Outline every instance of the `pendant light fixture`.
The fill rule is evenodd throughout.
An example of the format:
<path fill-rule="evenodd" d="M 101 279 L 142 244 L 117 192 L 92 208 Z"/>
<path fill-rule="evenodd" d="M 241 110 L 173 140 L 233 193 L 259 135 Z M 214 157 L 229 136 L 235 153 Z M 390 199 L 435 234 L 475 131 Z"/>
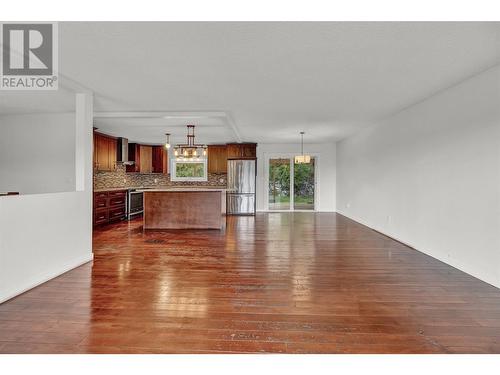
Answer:
<path fill-rule="evenodd" d="M 170 149 L 171 145 L 170 144 L 170 133 L 166 133 L 165 136 L 166 134 L 166 138 L 165 147 L 167 150 Z"/>
<path fill-rule="evenodd" d="M 203 144 L 196 144 L 194 131 L 195 127 L 194 125 L 187 125 L 188 131 L 187 138 L 187 142 L 184 144 L 177 144 L 174 148 L 174 156 L 179 160 L 186 160 L 184 159 L 193 160 L 199 160 L 202 158 L 206 158 L 207 154 L 207 145 Z"/>
<path fill-rule="evenodd" d="M 303 139 L 305 132 L 303 131 L 300 132 L 301 138 L 301 155 L 299 156 L 295 156 L 295 164 L 306 164 L 310 163 L 311 157 L 310 155 L 306 155 L 304 154 Z"/>

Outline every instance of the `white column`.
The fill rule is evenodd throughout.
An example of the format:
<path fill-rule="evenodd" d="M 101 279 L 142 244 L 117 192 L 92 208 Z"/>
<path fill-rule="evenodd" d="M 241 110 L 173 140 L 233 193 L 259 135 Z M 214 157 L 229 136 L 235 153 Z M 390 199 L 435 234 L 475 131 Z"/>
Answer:
<path fill-rule="evenodd" d="M 93 167 L 92 163 L 93 151 L 93 95 L 90 93 L 76 93 L 76 122 L 75 145 L 75 155 L 76 191 L 92 191 L 92 175 Z"/>

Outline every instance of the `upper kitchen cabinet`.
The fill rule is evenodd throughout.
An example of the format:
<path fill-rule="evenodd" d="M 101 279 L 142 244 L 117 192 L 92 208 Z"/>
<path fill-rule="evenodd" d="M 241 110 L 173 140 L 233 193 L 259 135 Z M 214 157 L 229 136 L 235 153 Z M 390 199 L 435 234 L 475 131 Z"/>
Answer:
<path fill-rule="evenodd" d="M 152 172 L 155 173 L 160 173 L 167 174 L 168 170 L 168 153 L 164 146 L 153 146 L 152 149 Z"/>
<path fill-rule="evenodd" d="M 227 173 L 227 145 L 208 145 L 208 173 Z"/>
<path fill-rule="evenodd" d="M 136 143 L 129 143 L 128 156 L 129 161 L 133 162 L 133 164 L 131 165 L 126 165 L 126 172 L 140 172 L 140 162 L 141 158 L 140 151 L 140 145 Z"/>
<path fill-rule="evenodd" d="M 116 138 L 99 133 L 94 132 L 94 169 L 98 171 L 112 171 L 116 170 L 117 160 L 117 142 Z"/>
<path fill-rule="evenodd" d="M 117 164 L 117 139 L 115 138 L 109 138 L 108 141 L 108 148 L 109 146 L 108 154 L 108 158 L 110 165 L 110 170 L 116 170 Z"/>
<path fill-rule="evenodd" d="M 135 162 L 131 165 L 126 165 L 126 172 L 147 173 L 162 173 L 166 174 L 168 170 L 168 155 L 163 146 L 156 146 L 142 145 L 135 143 L 129 143 L 129 161 Z"/>
<path fill-rule="evenodd" d="M 141 145 L 140 148 L 140 168 L 139 172 L 142 173 L 152 173 L 152 146 Z"/>
<path fill-rule="evenodd" d="M 257 143 L 232 143 L 227 145 L 227 159 L 256 159 L 256 151 Z"/>

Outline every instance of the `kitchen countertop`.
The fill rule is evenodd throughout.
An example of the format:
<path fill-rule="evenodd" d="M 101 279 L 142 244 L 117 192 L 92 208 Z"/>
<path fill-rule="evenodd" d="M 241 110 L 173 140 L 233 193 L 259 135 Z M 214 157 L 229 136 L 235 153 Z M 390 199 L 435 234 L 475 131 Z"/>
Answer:
<path fill-rule="evenodd" d="M 97 189 L 92 190 L 95 192 L 100 192 L 117 191 L 127 190 L 131 188 L 128 188 L 123 187 L 121 188 L 111 188 Z"/>
<path fill-rule="evenodd" d="M 145 190 L 138 189 L 138 191 L 147 192 L 209 192 L 207 191 L 214 192 L 221 192 L 229 190 L 225 188 L 214 188 L 192 187 L 173 187 L 171 188 L 163 188 L 147 189 L 143 189 Z"/>
<path fill-rule="evenodd" d="M 199 189 L 208 190 L 227 190 L 225 186 L 169 186 L 147 187 L 141 186 L 143 187 L 120 187 L 112 188 L 94 189 L 94 192 L 120 191 L 123 190 L 134 189 L 142 191 L 149 191 L 153 190 L 160 191 L 171 191 L 175 189 L 189 189 L 197 191 L 202 191 Z"/>

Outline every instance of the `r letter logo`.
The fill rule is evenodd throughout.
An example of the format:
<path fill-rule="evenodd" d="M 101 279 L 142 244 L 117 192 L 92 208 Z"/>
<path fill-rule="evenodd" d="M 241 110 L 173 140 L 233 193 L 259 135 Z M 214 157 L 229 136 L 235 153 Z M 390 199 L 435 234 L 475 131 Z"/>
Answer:
<path fill-rule="evenodd" d="M 2 45 L 1 50 L 1 66 L 0 89 L 5 90 L 55 90 L 58 88 L 57 65 L 57 23 L 1 23 L 1 41 Z"/>

